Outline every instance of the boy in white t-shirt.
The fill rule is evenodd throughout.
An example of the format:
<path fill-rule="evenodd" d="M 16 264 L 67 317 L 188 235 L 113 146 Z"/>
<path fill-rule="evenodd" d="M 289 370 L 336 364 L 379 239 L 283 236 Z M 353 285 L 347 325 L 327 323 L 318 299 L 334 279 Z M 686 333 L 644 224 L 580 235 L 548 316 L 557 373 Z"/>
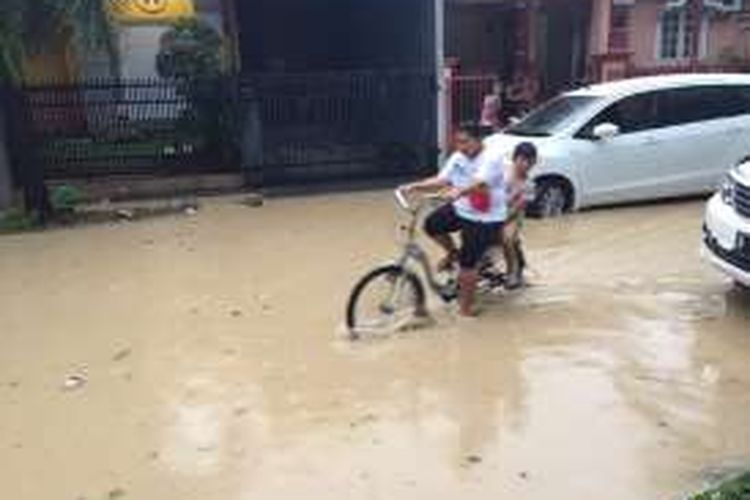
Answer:
<path fill-rule="evenodd" d="M 460 266 L 459 281 L 459 307 L 462 316 L 475 316 L 474 301 L 478 277 L 478 264 L 487 251 L 496 241 L 506 218 L 507 208 L 502 158 L 483 146 L 481 127 L 470 125 L 460 127 L 455 134 L 454 140 L 456 152 L 450 157 L 438 175 L 403 187 L 406 192 L 424 192 L 445 190 L 451 202 L 433 212 L 425 222 L 425 232 L 445 250 L 446 254 L 439 267 L 446 270 L 457 262 Z M 461 248 L 457 248 L 451 233 L 461 233 Z"/>

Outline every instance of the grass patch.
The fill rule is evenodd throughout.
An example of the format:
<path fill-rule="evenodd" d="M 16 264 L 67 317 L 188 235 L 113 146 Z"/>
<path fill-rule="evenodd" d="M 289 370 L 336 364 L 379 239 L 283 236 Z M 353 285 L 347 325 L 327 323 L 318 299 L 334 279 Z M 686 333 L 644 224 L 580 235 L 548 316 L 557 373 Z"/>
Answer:
<path fill-rule="evenodd" d="M 715 488 L 692 497 L 690 500 L 750 500 L 750 471 L 740 476 L 724 483 Z"/>
<path fill-rule="evenodd" d="M 30 214 L 18 209 L 11 209 L 4 213 L 0 213 L 0 233 L 5 233 L 27 231 L 34 229 L 38 226 L 38 219 L 34 214 Z"/>

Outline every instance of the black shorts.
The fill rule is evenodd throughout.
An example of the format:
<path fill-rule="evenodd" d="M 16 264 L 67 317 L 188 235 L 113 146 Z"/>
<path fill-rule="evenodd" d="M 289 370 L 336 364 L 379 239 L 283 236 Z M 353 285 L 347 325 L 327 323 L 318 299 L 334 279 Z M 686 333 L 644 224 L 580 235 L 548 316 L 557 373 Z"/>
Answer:
<path fill-rule="evenodd" d="M 426 220 L 424 226 L 425 232 L 432 237 L 457 232 L 461 232 L 461 248 L 459 252 L 459 263 L 462 269 L 475 269 L 484 255 L 493 245 L 498 243 L 500 232 L 503 226 L 502 222 L 490 223 L 477 222 L 461 218 L 456 212 L 452 204 L 448 204 L 434 211 Z"/>

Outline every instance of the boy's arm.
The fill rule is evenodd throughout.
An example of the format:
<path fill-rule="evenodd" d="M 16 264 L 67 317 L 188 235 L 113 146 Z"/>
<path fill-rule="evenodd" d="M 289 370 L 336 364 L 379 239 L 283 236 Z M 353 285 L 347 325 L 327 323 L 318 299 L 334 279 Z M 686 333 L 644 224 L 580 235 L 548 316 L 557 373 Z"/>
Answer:
<path fill-rule="evenodd" d="M 435 191 L 449 187 L 451 183 L 439 176 L 434 176 L 423 180 L 405 185 L 401 188 L 408 193 L 423 192 Z"/>
<path fill-rule="evenodd" d="M 456 155 L 452 155 L 448 160 L 444 166 L 437 175 L 428 178 L 414 183 L 408 184 L 402 187 L 407 193 L 437 191 L 450 188 L 451 184 L 450 179 L 452 173 L 455 167 L 457 159 Z"/>

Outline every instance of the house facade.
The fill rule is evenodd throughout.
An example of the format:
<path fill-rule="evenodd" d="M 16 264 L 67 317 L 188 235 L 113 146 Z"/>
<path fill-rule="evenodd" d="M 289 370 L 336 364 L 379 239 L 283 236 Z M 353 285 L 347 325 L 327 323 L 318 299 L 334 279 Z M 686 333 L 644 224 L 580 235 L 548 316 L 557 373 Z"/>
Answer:
<path fill-rule="evenodd" d="M 715 70 L 744 70 L 750 61 L 750 6 L 748 0 L 445 0 L 446 64 L 456 74 L 493 76 L 506 83 L 518 78 L 530 82 L 535 101 L 582 82 L 602 81 L 636 75 L 680 71 Z"/>
<path fill-rule="evenodd" d="M 100 76 L 121 77 L 123 90 L 62 88 L 48 90 L 64 94 L 66 106 L 48 106 L 54 100 L 32 92 L 28 99 L 39 141 L 56 142 L 59 129 L 72 137 L 69 158 L 64 151 L 53 160 L 72 171 L 80 172 L 77 144 L 111 141 L 120 149 L 125 135 L 135 143 L 150 134 L 133 134 L 134 129 L 171 125 L 176 137 L 187 101 L 170 83 L 159 79 L 156 63 L 161 38 L 177 19 L 196 17 L 207 22 L 224 35 L 230 56 L 227 71 L 242 78 L 231 79 L 233 108 L 242 124 L 243 171 L 258 170 L 264 180 L 308 182 L 311 177 L 322 178 L 414 173 L 403 165 L 428 165 L 436 153 L 449 150 L 449 132 L 458 122 L 480 120 L 485 99 L 502 82 L 510 116 L 577 84 L 651 73 L 706 70 L 745 70 L 750 60 L 750 0 L 149 0 L 111 0 L 114 32 L 119 50 L 115 75 L 106 54 L 77 54 L 68 36 L 36 62 L 41 81 L 53 79 L 67 84 Z M 148 165 L 174 165 L 177 148 L 170 143 L 154 151 Z M 141 171 L 143 158 L 121 158 L 121 171 Z M 109 160 L 99 169 L 98 157 L 91 159 L 91 171 L 103 176 L 112 169 Z M 200 145 L 181 147 L 187 162 Z"/>
<path fill-rule="evenodd" d="M 599 25 L 595 40 L 595 49 L 592 53 L 592 78 L 608 80 L 624 76 L 679 71 L 714 70 L 727 71 L 747 69 L 750 57 L 750 6 L 746 0 L 615 0 L 611 2 L 602 2 L 598 11 Z"/>

